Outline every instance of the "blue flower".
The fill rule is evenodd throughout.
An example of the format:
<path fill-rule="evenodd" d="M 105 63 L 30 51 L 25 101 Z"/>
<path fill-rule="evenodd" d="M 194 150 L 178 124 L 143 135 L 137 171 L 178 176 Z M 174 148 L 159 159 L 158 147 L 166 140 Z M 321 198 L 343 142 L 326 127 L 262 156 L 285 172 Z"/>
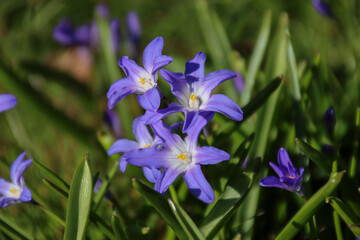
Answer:
<path fill-rule="evenodd" d="M 335 113 L 334 109 L 335 108 L 331 107 L 325 112 L 323 119 L 325 123 L 326 127 L 327 130 L 331 137 L 332 136 L 333 136 L 334 131 L 336 122 Z"/>
<path fill-rule="evenodd" d="M 0 198 L 0 208 L 1 208 L 13 205 L 19 202 L 28 202 L 32 200 L 32 196 L 30 191 L 24 184 L 24 180 L 23 175 L 24 171 L 28 168 L 32 161 L 31 159 L 24 160 L 26 153 L 24 152 L 11 164 L 10 171 L 11 183 L 1 178 L 0 179 L 0 192 L 2 195 Z"/>
<path fill-rule="evenodd" d="M 312 1 L 313 5 L 318 12 L 323 15 L 327 17 L 331 18 L 333 17 L 333 13 L 330 7 L 327 2 L 320 0 L 314 0 Z"/>
<path fill-rule="evenodd" d="M 300 196 L 304 195 L 303 194 L 302 182 L 303 178 L 304 168 L 300 168 L 298 172 L 296 168 L 295 168 L 290 159 L 288 154 L 284 148 L 280 148 L 278 152 L 278 160 L 279 166 L 277 166 L 271 162 L 269 163 L 276 173 L 277 173 L 278 177 L 273 176 L 269 176 L 264 178 L 260 180 L 259 184 L 264 187 L 275 187 L 284 189 L 289 191 L 294 192 Z"/>
<path fill-rule="evenodd" d="M 131 56 L 136 57 L 137 55 L 137 49 L 139 45 L 141 37 L 141 26 L 139 18 L 136 12 L 132 11 L 131 11 L 127 13 L 126 17 L 126 21 L 127 31 L 129 36 L 130 48 Z"/>
<path fill-rule="evenodd" d="M 216 148 L 208 146 L 197 147 L 197 139 L 199 134 L 206 122 L 207 116 L 201 115 L 195 126 L 189 129 L 188 136 L 183 140 L 179 135 L 172 133 L 170 128 L 161 121 L 151 125 L 154 133 L 162 139 L 164 148 L 145 148 L 127 152 L 123 155 L 123 159 L 129 163 L 138 166 L 143 166 L 151 168 L 163 169 L 160 177 L 155 184 L 155 190 L 163 194 L 179 175 L 181 174 L 189 189 L 197 198 L 206 203 L 214 202 L 215 196 L 212 188 L 206 179 L 201 169 L 201 165 L 215 164 L 230 159 L 229 154 Z"/>
<path fill-rule="evenodd" d="M 162 140 L 156 137 L 153 138 L 150 134 L 145 124 L 143 123 L 142 116 L 140 116 L 133 121 L 132 126 L 134 136 L 137 141 L 134 141 L 126 139 L 119 139 L 112 145 L 108 151 L 109 156 L 117 153 L 121 153 L 146 148 L 156 148 L 161 144 Z M 149 181 L 154 183 L 160 175 L 160 170 L 156 168 L 150 167 L 143 167 L 143 172 L 145 176 Z M 119 167 L 121 172 L 125 172 L 127 165 L 127 160 L 126 162 L 123 156 L 119 159 Z"/>
<path fill-rule="evenodd" d="M 119 118 L 115 112 L 111 110 L 109 110 L 105 112 L 103 118 L 106 125 L 110 130 L 112 132 L 113 132 L 116 137 L 120 138 L 123 134 L 121 127 L 121 122 Z"/>
<path fill-rule="evenodd" d="M 164 69 L 160 69 L 160 75 L 170 84 L 172 93 L 178 100 L 180 104 L 176 103 L 171 103 L 167 108 L 159 110 L 155 112 L 148 112 L 146 115 L 146 123 L 151 124 L 156 122 L 168 115 L 177 112 L 184 112 L 185 116 L 185 120 L 183 128 L 183 132 L 187 132 L 188 128 L 195 124 L 201 112 L 219 112 L 235 120 L 240 121 L 243 119 L 243 113 L 239 106 L 232 100 L 228 97 L 222 94 L 211 95 L 212 91 L 221 83 L 238 75 L 235 72 L 230 70 L 219 70 L 208 74 L 204 77 L 204 66 L 206 58 L 205 53 L 200 52 L 191 60 L 187 61 L 185 68 L 185 74 L 179 73 L 174 73 Z M 209 122 L 211 119 L 207 119 Z"/>
<path fill-rule="evenodd" d="M 8 110 L 12 108 L 17 104 L 17 100 L 15 96 L 10 94 L 0 94 L 0 112 L 2 112 Z"/>
<path fill-rule="evenodd" d="M 164 42 L 162 37 L 158 37 L 148 44 L 143 53 L 143 61 L 144 69 L 131 60 L 126 56 L 121 57 L 118 62 L 120 67 L 122 67 L 126 75 L 126 78 L 120 79 L 112 84 L 107 94 L 109 110 L 111 109 L 123 98 L 133 93 L 139 94 L 137 97 L 140 106 L 146 110 L 154 111 L 159 108 L 161 96 L 158 87 L 157 89 L 158 70 L 173 61 L 172 58 L 161 54 Z"/>
<path fill-rule="evenodd" d="M 102 180 L 101 179 L 97 179 L 97 180 L 94 186 L 93 192 L 96 193 L 99 191 L 102 184 Z M 105 195 L 105 197 L 104 195 L 105 199 L 109 200 L 113 200 L 114 198 L 111 192 L 108 190 Z"/>

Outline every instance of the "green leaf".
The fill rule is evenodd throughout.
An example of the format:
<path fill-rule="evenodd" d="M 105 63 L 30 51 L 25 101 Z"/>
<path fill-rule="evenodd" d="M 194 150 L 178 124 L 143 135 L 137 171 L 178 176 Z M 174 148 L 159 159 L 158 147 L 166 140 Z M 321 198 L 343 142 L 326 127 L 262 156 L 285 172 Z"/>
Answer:
<path fill-rule="evenodd" d="M 313 148 L 308 144 L 304 141 L 298 138 L 296 138 L 295 141 L 300 150 L 308 157 L 319 167 L 324 171 L 329 174 L 331 171 L 331 164 L 330 166 L 331 159 L 326 155 Z"/>
<path fill-rule="evenodd" d="M 68 198 L 68 192 L 66 192 L 50 181 L 46 179 L 42 179 L 43 183 L 49 187 L 62 197 L 66 199 Z"/>
<path fill-rule="evenodd" d="M 45 166 L 36 160 L 34 158 L 33 161 L 36 167 L 43 173 L 46 178 L 48 178 L 55 187 L 62 190 L 64 192 L 68 194 L 70 189 L 70 186 L 61 178 Z"/>
<path fill-rule="evenodd" d="M 330 204 L 339 215 L 345 222 L 356 237 L 360 237 L 360 230 L 357 225 L 357 228 L 353 227 L 356 226 L 359 222 L 359 221 L 357 217 L 354 213 L 348 206 L 344 204 L 342 200 L 336 197 L 331 196 L 331 197 L 326 198 L 326 202 Z"/>
<path fill-rule="evenodd" d="M 340 184 L 339 190 L 341 194 L 342 199 L 350 208 L 351 206 L 352 211 L 360 218 L 360 196 L 359 194 L 357 182 L 352 179 L 347 175 L 346 174 L 343 178 L 342 182 Z"/>
<path fill-rule="evenodd" d="M 221 229 L 231 217 L 233 214 L 239 207 L 245 198 L 252 184 L 253 177 L 253 173 L 249 173 L 237 171 L 230 179 L 226 187 L 224 192 L 211 210 L 209 214 L 205 217 L 200 227 L 201 232 L 206 236 L 206 239 L 212 239 Z"/>
<path fill-rule="evenodd" d="M 123 228 L 120 221 L 120 218 L 117 216 L 116 211 L 113 211 L 113 214 L 111 220 L 113 231 L 116 239 L 122 240 L 126 240 L 127 238 L 126 236 Z"/>
<path fill-rule="evenodd" d="M 169 204 L 173 212 L 180 224 L 187 234 L 188 235 L 188 239 L 201 240 L 205 240 L 205 238 L 199 229 L 187 213 L 183 210 L 179 204 L 177 204 L 170 199 L 168 199 Z"/>
<path fill-rule="evenodd" d="M 114 233 L 113 235 L 112 229 L 100 216 L 95 213 L 90 212 L 90 218 L 91 222 L 95 224 L 108 238 L 113 239 L 114 239 Z"/>
<path fill-rule="evenodd" d="M 147 199 L 163 218 L 167 224 L 169 224 L 179 239 L 187 239 L 187 235 L 175 216 L 168 203 L 166 199 L 159 193 L 149 187 L 143 183 L 139 180 L 135 179 L 133 179 L 133 185 L 143 197 Z"/>
<path fill-rule="evenodd" d="M 293 239 L 295 236 L 304 226 L 316 212 L 321 205 L 325 203 L 325 199 L 334 191 L 339 184 L 345 172 L 346 171 L 341 171 L 343 172 L 332 173 L 327 183 L 314 194 L 303 206 L 288 223 L 284 228 L 278 235 L 275 240 L 280 240 Z"/>
<path fill-rule="evenodd" d="M 261 64 L 265 52 L 269 37 L 270 33 L 271 25 L 271 11 L 267 11 L 264 15 L 262 23 L 259 34 L 256 41 L 254 49 L 252 53 L 246 75 L 246 82 L 244 90 L 242 93 L 242 104 L 247 104 L 250 98 L 255 81 L 256 76 Z"/>
<path fill-rule="evenodd" d="M 3 232 L 12 239 L 30 240 L 35 239 L 32 237 L 28 234 L 21 228 L 16 225 L 7 219 L 7 217 L 0 214 L 0 228 L 1 232 Z"/>
<path fill-rule="evenodd" d="M 64 236 L 64 240 L 79 240 L 84 239 L 85 235 L 86 226 L 88 221 L 90 210 L 91 205 L 92 189 L 92 178 L 89 166 L 89 153 L 85 153 L 83 157 L 76 170 L 71 184 L 68 202 L 67 212 L 66 219 L 66 224 Z"/>

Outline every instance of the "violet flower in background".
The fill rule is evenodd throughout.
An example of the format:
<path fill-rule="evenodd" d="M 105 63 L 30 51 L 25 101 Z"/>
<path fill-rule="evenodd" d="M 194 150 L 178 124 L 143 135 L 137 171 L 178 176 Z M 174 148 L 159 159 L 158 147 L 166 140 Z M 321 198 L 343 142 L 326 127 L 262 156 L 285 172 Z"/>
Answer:
<path fill-rule="evenodd" d="M 126 17 L 126 21 L 127 31 L 129 36 L 130 50 L 131 53 L 129 54 L 134 58 L 138 57 L 137 56 L 137 50 L 140 42 L 141 36 L 141 26 L 139 18 L 136 12 L 135 11 L 131 11 L 127 13 Z"/>
<path fill-rule="evenodd" d="M 96 5 L 95 9 L 97 14 L 104 18 L 109 18 L 110 15 L 109 12 L 108 6 L 104 3 L 100 3 Z"/>
<path fill-rule="evenodd" d="M 156 148 L 163 142 L 157 137 L 152 137 L 142 119 L 142 115 L 133 121 L 132 126 L 134 136 L 136 141 L 125 139 L 120 139 L 114 142 L 108 151 L 108 156 L 118 153 L 125 153 L 130 151 L 135 150 L 146 148 Z M 159 169 L 151 167 L 145 167 L 145 165 L 142 169 L 145 176 L 149 181 L 155 183 L 159 177 L 161 173 Z M 121 156 L 119 162 L 119 168 L 121 172 L 125 172 L 128 163 L 124 158 L 124 156 Z"/>
<path fill-rule="evenodd" d="M 162 144 L 165 148 L 146 148 L 127 152 L 122 156 L 127 162 L 136 166 L 143 166 L 151 168 L 163 168 L 160 178 L 155 183 L 155 190 L 164 194 L 168 188 L 175 180 L 181 174 L 189 189 L 197 198 L 206 203 L 210 203 L 214 201 L 215 197 L 214 192 L 212 188 L 206 179 L 201 169 L 201 165 L 216 164 L 229 159 L 230 155 L 223 151 L 210 146 L 198 147 L 197 144 L 198 135 L 202 128 L 206 123 L 206 116 L 202 116 L 201 121 L 198 121 L 196 125 L 189 129 L 189 134 L 183 141 L 180 136 L 171 132 L 171 129 L 161 121 L 159 121 L 151 126 L 156 135 L 160 137 L 164 141 Z"/>
<path fill-rule="evenodd" d="M 326 127 L 327 130 L 331 137 L 332 136 L 333 136 L 334 131 L 336 122 L 334 107 L 330 107 L 325 113 L 323 118 L 325 123 Z"/>
<path fill-rule="evenodd" d="M 0 112 L 2 112 L 8 110 L 12 108 L 17 104 L 17 100 L 15 96 L 10 94 L 0 94 Z"/>
<path fill-rule="evenodd" d="M 312 3 L 316 10 L 318 12 L 324 16 L 331 18 L 334 16 L 332 11 L 330 7 L 327 2 L 320 0 L 313 0 Z"/>
<path fill-rule="evenodd" d="M 322 144 L 322 148 L 321 148 L 323 153 L 328 154 L 326 155 L 333 156 L 334 154 L 334 148 L 330 145 L 326 144 Z"/>
<path fill-rule="evenodd" d="M 124 71 L 126 75 L 126 78 L 120 79 L 112 84 L 107 94 L 108 102 L 108 108 L 111 109 L 122 99 L 127 96 L 134 93 L 138 94 L 137 99 L 140 106 L 146 110 L 153 111 L 157 110 L 160 105 L 161 94 L 157 86 L 158 70 L 173 61 L 172 58 L 168 56 L 162 55 L 162 51 L 164 42 L 162 37 L 157 37 L 146 46 L 143 53 L 143 62 L 144 68 L 141 67 L 127 56 L 124 56 L 118 60 L 119 65 Z"/>
<path fill-rule="evenodd" d="M 236 89 L 239 93 L 243 92 L 244 88 L 244 82 L 245 84 L 243 76 L 240 72 L 236 72 L 236 76 L 234 80 L 234 84 Z"/>
<path fill-rule="evenodd" d="M 121 123 L 119 118 L 115 112 L 111 110 L 109 110 L 104 113 L 104 120 L 105 124 L 109 127 L 116 137 L 120 138 L 123 135 L 121 127 Z"/>
<path fill-rule="evenodd" d="M 284 148 L 280 148 L 278 152 L 278 160 L 279 166 L 278 166 L 271 162 L 269 162 L 270 165 L 274 170 L 277 173 L 278 177 L 273 176 L 269 176 L 264 178 L 260 180 L 259 184 L 264 187 L 275 187 L 284 189 L 289 191 L 294 192 L 300 196 L 303 196 L 304 192 L 303 191 L 302 182 L 303 178 L 304 168 L 300 168 L 299 171 L 295 168 L 290 159 L 288 154 Z"/>
<path fill-rule="evenodd" d="M 102 184 L 102 180 L 101 179 L 97 179 L 97 180 L 94 186 L 93 192 L 96 193 L 98 192 Z M 105 199 L 110 200 L 114 199 L 112 193 L 109 191 L 107 191 L 105 195 Z"/>
<path fill-rule="evenodd" d="M 29 167 L 32 162 L 31 158 L 24 161 L 26 153 L 24 152 L 19 155 L 17 159 L 11 164 L 10 171 L 11 183 L 1 178 L 0 179 L 0 194 L 3 194 L 0 198 L 0 208 L 10 206 L 20 202 L 28 202 L 32 200 L 32 196 L 30 190 L 25 186 L 24 181 L 23 174 L 25 170 Z"/>
<path fill-rule="evenodd" d="M 178 112 L 184 112 L 185 116 L 185 120 L 183 128 L 183 132 L 187 132 L 188 128 L 195 124 L 201 112 L 218 112 L 223 114 L 234 120 L 239 121 L 243 120 L 243 113 L 239 106 L 232 100 L 228 97 L 222 94 L 211 95 L 212 91 L 221 83 L 229 79 L 236 77 L 236 72 L 229 70 L 219 70 L 208 74 L 204 77 L 204 66 L 206 58 L 205 53 L 199 52 L 193 59 L 186 62 L 185 70 L 185 74 L 179 73 L 174 73 L 164 69 L 160 69 L 160 76 L 170 84 L 172 93 L 178 100 L 180 104 L 176 103 L 171 103 L 167 108 L 159 110 L 156 112 L 150 112 L 146 113 L 146 124 L 151 124 L 156 122 L 170 114 Z M 207 121 L 211 121 L 210 117 Z"/>

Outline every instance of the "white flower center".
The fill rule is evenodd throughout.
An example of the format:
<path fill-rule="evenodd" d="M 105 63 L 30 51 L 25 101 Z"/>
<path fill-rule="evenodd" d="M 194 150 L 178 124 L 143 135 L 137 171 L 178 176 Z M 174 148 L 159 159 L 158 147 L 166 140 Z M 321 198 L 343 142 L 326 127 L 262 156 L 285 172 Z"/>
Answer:
<path fill-rule="evenodd" d="M 15 188 L 10 188 L 9 190 L 12 195 L 14 198 L 19 199 L 21 194 L 21 191 L 19 189 Z"/>
<path fill-rule="evenodd" d="M 198 109 L 200 105 L 200 99 L 196 97 L 194 93 L 193 92 L 190 96 L 189 101 L 189 105 L 191 109 Z"/>
<path fill-rule="evenodd" d="M 181 153 L 176 157 L 183 163 L 190 164 L 192 161 L 192 156 L 189 154 L 185 153 Z"/>
<path fill-rule="evenodd" d="M 152 80 L 145 77 L 141 77 L 143 78 L 140 78 L 139 82 L 142 88 L 146 91 L 154 87 L 154 85 L 152 81 L 150 81 Z"/>

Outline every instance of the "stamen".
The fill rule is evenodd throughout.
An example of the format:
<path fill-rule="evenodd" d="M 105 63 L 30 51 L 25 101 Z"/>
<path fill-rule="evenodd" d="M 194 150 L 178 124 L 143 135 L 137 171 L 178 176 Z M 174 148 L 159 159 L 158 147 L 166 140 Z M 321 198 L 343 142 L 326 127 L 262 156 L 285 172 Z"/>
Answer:
<path fill-rule="evenodd" d="M 11 188 L 10 191 L 13 195 L 17 194 L 18 192 L 19 191 L 13 188 Z"/>
<path fill-rule="evenodd" d="M 143 85 L 145 85 L 146 81 L 145 83 L 146 79 L 147 78 L 140 78 L 139 82 Z"/>
<path fill-rule="evenodd" d="M 189 101 L 189 106 L 193 109 L 198 109 L 200 104 L 200 102 L 198 98 L 196 97 L 194 93 L 193 92 L 190 96 Z"/>
<path fill-rule="evenodd" d="M 197 101 L 197 99 L 195 95 L 195 94 L 192 93 L 190 97 L 190 100 L 194 100 Z"/>
<path fill-rule="evenodd" d="M 142 148 L 146 148 L 150 147 L 150 144 L 147 144 L 142 147 Z"/>
<path fill-rule="evenodd" d="M 178 159 L 183 161 L 187 161 L 186 154 L 187 153 L 182 153 L 177 156 Z"/>

